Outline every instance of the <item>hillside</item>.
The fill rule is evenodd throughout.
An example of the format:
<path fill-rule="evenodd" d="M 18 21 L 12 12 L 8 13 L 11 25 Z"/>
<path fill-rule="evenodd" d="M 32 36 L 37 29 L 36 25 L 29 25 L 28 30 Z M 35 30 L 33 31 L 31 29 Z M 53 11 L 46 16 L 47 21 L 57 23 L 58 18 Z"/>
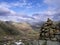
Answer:
<path fill-rule="evenodd" d="M 17 39 L 32 39 L 33 37 L 33 39 L 37 37 L 39 33 L 33 30 L 31 26 L 29 24 L 25 23 L 20 23 L 5 21 L 7 22 L 1 21 L 0 22 L 0 40 L 2 37 L 2 40 L 5 36 L 7 38 L 8 37 L 14 39 L 14 38 Z"/>
<path fill-rule="evenodd" d="M 28 39 L 32 38 L 30 39 L 34 38 L 32 39 L 36 38 L 38 38 L 36 37 L 40 34 L 34 30 L 33 29 L 30 24 L 29 24 L 25 22 L 22 23 L 12 23 L 12 26 L 13 24 L 15 28 L 19 30 L 20 33 L 21 31 L 22 35 L 23 33 L 22 38 L 27 38 L 25 39 L 30 38 Z"/>

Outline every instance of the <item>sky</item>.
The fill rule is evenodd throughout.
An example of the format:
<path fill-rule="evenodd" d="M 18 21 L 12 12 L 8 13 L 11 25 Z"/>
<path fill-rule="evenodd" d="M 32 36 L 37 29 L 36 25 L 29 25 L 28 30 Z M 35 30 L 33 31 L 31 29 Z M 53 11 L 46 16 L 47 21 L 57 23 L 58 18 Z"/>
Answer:
<path fill-rule="evenodd" d="M 60 0 L 0 0 L 0 20 L 2 20 L 7 21 L 5 20 L 10 21 L 18 21 L 16 22 L 23 21 L 28 21 L 33 22 L 44 21 L 48 19 L 46 18 L 49 18 L 53 20 L 60 20 Z"/>

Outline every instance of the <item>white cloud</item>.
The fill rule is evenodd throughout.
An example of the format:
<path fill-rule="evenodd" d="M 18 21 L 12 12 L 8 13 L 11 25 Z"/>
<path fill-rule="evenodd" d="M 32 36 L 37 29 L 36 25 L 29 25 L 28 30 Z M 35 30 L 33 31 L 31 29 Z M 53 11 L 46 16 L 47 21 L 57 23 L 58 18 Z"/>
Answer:
<path fill-rule="evenodd" d="M 53 10 L 47 9 L 49 10 L 46 10 L 42 12 L 37 13 L 33 15 L 32 16 L 36 19 L 34 20 L 41 21 L 39 20 L 43 21 L 46 21 L 47 19 L 48 18 L 53 19 L 55 15 L 56 13 L 57 15 L 57 12 Z"/>
<path fill-rule="evenodd" d="M 44 0 L 45 3 L 53 5 L 54 4 L 60 4 L 60 0 Z"/>
<path fill-rule="evenodd" d="M 33 8 L 32 3 L 27 3 L 26 0 L 23 0 L 23 2 L 18 1 L 18 2 L 9 3 L 5 2 L 0 3 L 0 19 L 3 20 L 7 20 L 20 21 L 20 20 L 23 21 L 35 21 L 36 22 L 42 20 L 47 20 L 45 19 L 49 18 L 53 19 L 55 15 L 56 18 L 55 14 L 60 13 L 60 7 L 59 9 L 60 5 L 59 7 L 60 1 L 58 0 L 44 0 L 44 4 L 45 2 L 48 6 L 48 9 L 42 12 L 39 12 L 39 15 L 33 16 L 32 17 L 30 16 L 18 14 L 14 11 L 8 8 L 15 7 L 21 7 L 32 8 L 32 6 Z M 42 5 L 38 4 L 36 5 L 39 7 Z M 53 4 L 55 7 L 52 7 Z M 6 15 L 7 15 L 7 16 L 6 17 Z M 25 18 L 25 16 L 26 16 L 26 17 Z"/>
<path fill-rule="evenodd" d="M 34 7 L 30 4 L 32 3 L 28 3 L 27 0 L 20 0 L 20 1 L 8 3 L 9 2 L 0 2 L 0 6 L 9 8 L 16 7 L 21 7 L 30 8 Z M 21 1 L 22 1 L 22 2 L 21 3 Z"/>
<path fill-rule="evenodd" d="M 27 17 L 23 17 L 28 15 L 24 15 L 19 14 L 9 8 L 16 6 L 20 6 L 21 7 L 26 5 L 27 9 L 29 7 L 30 9 L 31 5 L 29 3 L 27 6 L 27 4 L 24 0 L 23 3 L 18 2 L 14 3 L 10 3 L 4 2 L 0 3 L 0 20 L 10 20 L 15 21 L 20 20 L 24 21 L 22 20 L 26 21 L 33 20 L 32 18 L 29 18 L 29 16 Z"/>
<path fill-rule="evenodd" d="M 44 0 L 44 3 L 48 5 L 48 10 L 53 10 L 57 12 L 60 10 L 60 0 Z"/>
<path fill-rule="evenodd" d="M 10 16 L 0 16 L 0 20 L 2 20 L 7 21 L 5 20 L 10 21 L 18 21 L 16 22 L 25 21 L 33 21 L 33 19 L 31 18 L 26 17 L 26 18 L 22 16 L 19 15 L 15 16 L 17 15 L 13 16 L 12 15 Z"/>
<path fill-rule="evenodd" d="M 12 15 L 16 15 L 16 11 L 15 13 L 14 11 L 9 9 L 5 7 L 0 6 L 0 16 L 7 16 Z"/>
<path fill-rule="evenodd" d="M 44 0 L 44 3 L 48 5 L 49 7 L 56 8 L 56 9 L 60 8 L 60 0 Z"/>
<path fill-rule="evenodd" d="M 0 7 L 12 8 L 11 7 L 11 5 L 9 3 L 5 2 L 0 2 Z"/>

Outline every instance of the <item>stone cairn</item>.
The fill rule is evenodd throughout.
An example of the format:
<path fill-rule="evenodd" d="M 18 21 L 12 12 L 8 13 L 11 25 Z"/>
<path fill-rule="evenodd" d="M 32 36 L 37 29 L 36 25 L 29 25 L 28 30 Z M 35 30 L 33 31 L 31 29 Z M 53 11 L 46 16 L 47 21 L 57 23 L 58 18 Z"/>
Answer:
<path fill-rule="evenodd" d="M 39 39 L 42 40 L 53 40 L 54 41 L 59 40 L 58 37 L 59 39 L 60 32 L 57 28 L 56 26 L 51 19 L 48 18 L 47 22 L 42 25 L 40 31 L 40 35 Z"/>

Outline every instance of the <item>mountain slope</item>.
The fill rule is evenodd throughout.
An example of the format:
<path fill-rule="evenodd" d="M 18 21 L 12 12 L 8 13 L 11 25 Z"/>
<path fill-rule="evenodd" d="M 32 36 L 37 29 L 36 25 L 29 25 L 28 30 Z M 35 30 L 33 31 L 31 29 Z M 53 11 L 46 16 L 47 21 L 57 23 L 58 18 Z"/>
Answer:
<path fill-rule="evenodd" d="M 22 31 L 23 37 L 28 38 L 32 38 L 36 37 L 39 33 L 32 29 L 31 25 L 25 22 L 23 23 L 12 23 L 12 25 L 14 25 L 16 29 L 18 29 L 21 33 Z"/>
<path fill-rule="evenodd" d="M 28 24 L 27 23 L 16 23 L 16 22 L 9 22 L 9 21 L 5 22 L 4 21 L 0 21 L 0 32 L 2 32 L 0 34 L 1 37 L 0 38 L 3 37 L 3 38 L 8 36 L 11 37 L 11 36 L 16 39 L 31 39 L 35 37 L 37 37 L 38 34 L 40 34 L 32 29 L 32 27 Z M 7 23 L 8 22 L 8 23 Z"/>

